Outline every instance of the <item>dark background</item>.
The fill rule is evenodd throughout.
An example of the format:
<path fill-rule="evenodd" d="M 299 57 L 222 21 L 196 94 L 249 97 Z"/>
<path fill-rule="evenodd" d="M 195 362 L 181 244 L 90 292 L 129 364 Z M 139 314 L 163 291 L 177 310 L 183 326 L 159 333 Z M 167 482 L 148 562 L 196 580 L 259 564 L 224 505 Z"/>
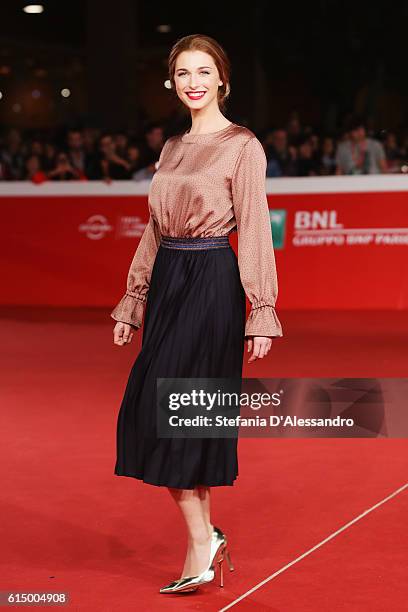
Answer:
<path fill-rule="evenodd" d="M 303 122 L 331 131 L 340 128 L 351 114 L 363 114 L 374 129 L 406 130 L 408 82 L 406 77 L 408 2 L 403 0 L 345 2 L 326 0 L 311 2 L 257 2 L 240 4 L 233 2 L 150 2 L 98 0 L 63 0 L 44 2 L 45 12 L 40 15 L 28 15 L 21 11 L 26 2 L 2 0 L 0 30 L 0 120 L 3 126 L 39 129 L 67 126 L 96 125 L 111 129 L 136 129 L 147 120 L 165 120 L 171 113 L 179 113 L 172 93 L 162 85 L 167 78 L 167 57 L 173 43 L 182 36 L 194 33 L 203 33 L 214 37 L 224 46 L 232 61 L 231 94 L 226 113 L 232 120 L 247 124 L 256 130 L 286 124 L 292 112 L 297 112 Z M 71 90 L 70 98 L 63 98 L 59 92 L 65 86 Z M 158 31 L 164 24 L 170 31 Z M 31 93 L 38 90 L 36 99 Z"/>

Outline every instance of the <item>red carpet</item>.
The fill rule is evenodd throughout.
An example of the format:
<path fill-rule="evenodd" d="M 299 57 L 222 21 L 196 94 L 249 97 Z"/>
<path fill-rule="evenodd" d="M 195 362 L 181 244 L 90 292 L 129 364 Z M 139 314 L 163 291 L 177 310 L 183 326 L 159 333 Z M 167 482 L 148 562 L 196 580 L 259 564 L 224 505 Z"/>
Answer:
<path fill-rule="evenodd" d="M 227 532 L 235 571 L 230 573 L 226 566 L 224 590 L 213 583 L 193 594 L 177 596 L 161 595 L 157 589 L 179 575 L 184 559 L 186 542 L 181 518 L 167 490 L 114 475 L 116 417 L 127 376 L 142 337 L 137 332 L 130 347 L 116 347 L 112 341 L 112 324 L 106 311 L 1 308 L 2 358 L 2 545 L 1 590 L 69 592 L 69 609 L 99 611 L 158 610 L 220 610 L 407 483 L 407 439 L 239 439 L 240 474 L 235 486 L 212 490 L 213 522 Z M 408 489 L 405 489 L 234 605 L 233 610 L 267 610 L 275 612 L 401 611 L 406 609 L 407 528 Z M 268 358 L 244 367 L 245 377 L 305 376 L 407 377 L 408 318 L 404 312 L 290 312 L 280 312 L 286 338 L 275 340 Z"/>

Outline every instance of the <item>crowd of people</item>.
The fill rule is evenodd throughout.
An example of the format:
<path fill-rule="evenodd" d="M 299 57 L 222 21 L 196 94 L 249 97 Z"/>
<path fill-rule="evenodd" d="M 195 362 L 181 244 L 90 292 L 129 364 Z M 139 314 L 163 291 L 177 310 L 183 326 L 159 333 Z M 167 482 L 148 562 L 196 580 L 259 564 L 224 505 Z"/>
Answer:
<path fill-rule="evenodd" d="M 27 135 L 15 128 L 8 129 L 0 137 L 0 181 L 26 180 L 39 183 L 46 181 L 77 180 L 139 180 L 150 179 L 156 170 L 159 157 L 165 141 L 170 135 L 165 125 L 152 122 L 141 135 L 120 132 L 104 132 L 95 128 L 70 128 L 59 138 L 51 138 L 44 134 Z M 402 140 L 393 132 L 384 132 L 379 139 L 367 129 L 363 121 L 356 119 L 336 138 L 300 124 L 299 118 L 295 117 L 289 121 L 288 125 L 265 130 L 258 136 L 263 145 L 268 162 L 266 176 L 270 178 L 279 177 L 312 176 L 389 173 L 408 173 L 408 138 Z"/>
<path fill-rule="evenodd" d="M 408 138 L 399 138 L 395 132 L 383 131 L 380 138 L 366 128 L 363 120 L 357 118 L 351 121 L 347 129 L 342 131 L 337 138 L 327 134 L 321 134 L 309 127 L 303 128 L 298 119 L 294 117 L 285 128 L 278 128 L 268 131 L 262 142 L 267 156 L 267 177 L 347 175 L 354 174 L 408 173 Z"/>
<path fill-rule="evenodd" d="M 139 180 L 151 177 L 156 169 L 155 163 L 158 159 L 165 140 L 163 125 L 152 123 L 141 138 L 133 139 L 125 132 L 103 132 L 99 129 L 86 127 L 68 129 L 62 138 L 51 138 L 37 134 L 33 137 L 27 137 L 18 129 L 9 129 L 0 141 L 0 180 L 28 180 L 39 183 L 49 180 L 53 181 L 72 180 Z"/>

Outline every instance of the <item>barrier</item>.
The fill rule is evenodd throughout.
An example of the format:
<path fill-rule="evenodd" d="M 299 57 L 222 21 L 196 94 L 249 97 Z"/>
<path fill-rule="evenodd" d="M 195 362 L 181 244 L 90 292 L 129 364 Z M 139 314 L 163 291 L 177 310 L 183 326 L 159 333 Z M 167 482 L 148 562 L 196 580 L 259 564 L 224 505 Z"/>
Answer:
<path fill-rule="evenodd" d="M 408 309 L 408 177 L 401 175 L 267 179 L 266 183 L 278 272 L 279 288 L 278 304 L 280 309 L 356 308 Z M 147 198 L 149 182 L 116 181 L 109 184 L 101 182 L 50 182 L 37 185 L 26 182 L 0 183 L 2 243 L 0 303 L 11 305 L 96 306 L 113 307 L 125 291 L 127 271 L 148 217 Z M 237 235 L 233 234 L 230 241 L 237 253 Z"/>

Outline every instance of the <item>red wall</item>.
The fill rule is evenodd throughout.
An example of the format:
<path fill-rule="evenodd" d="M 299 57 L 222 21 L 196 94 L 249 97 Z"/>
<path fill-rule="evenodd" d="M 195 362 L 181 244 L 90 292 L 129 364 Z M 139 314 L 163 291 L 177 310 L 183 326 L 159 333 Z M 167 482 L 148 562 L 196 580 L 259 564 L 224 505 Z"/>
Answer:
<path fill-rule="evenodd" d="M 271 208 L 279 286 L 278 308 L 379 308 L 408 309 L 408 192 L 388 181 L 391 188 L 375 191 L 375 177 L 345 177 L 341 183 L 336 179 L 326 179 L 320 183 L 313 179 L 299 180 L 267 180 L 269 204 Z M 135 194 L 135 183 L 116 185 L 89 184 L 78 186 L 66 183 L 47 187 L 23 184 L 10 186 L 1 185 L 0 196 L 2 239 L 1 274 L 1 303 L 11 305 L 100 306 L 113 307 L 124 293 L 128 268 L 147 219 L 147 193 Z M 237 252 L 237 236 L 233 233 L 231 242 Z M 322 244 L 311 246 L 310 241 L 320 240 Z M 401 186 L 401 177 L 386 177 L 398 180 Z M 307 193 L 302 193 L 302 185 L 306 185 Z M 349 178 L 358 179 L 351 184 Z M 338 192 L 332 193 L 334 184 Z"/>

